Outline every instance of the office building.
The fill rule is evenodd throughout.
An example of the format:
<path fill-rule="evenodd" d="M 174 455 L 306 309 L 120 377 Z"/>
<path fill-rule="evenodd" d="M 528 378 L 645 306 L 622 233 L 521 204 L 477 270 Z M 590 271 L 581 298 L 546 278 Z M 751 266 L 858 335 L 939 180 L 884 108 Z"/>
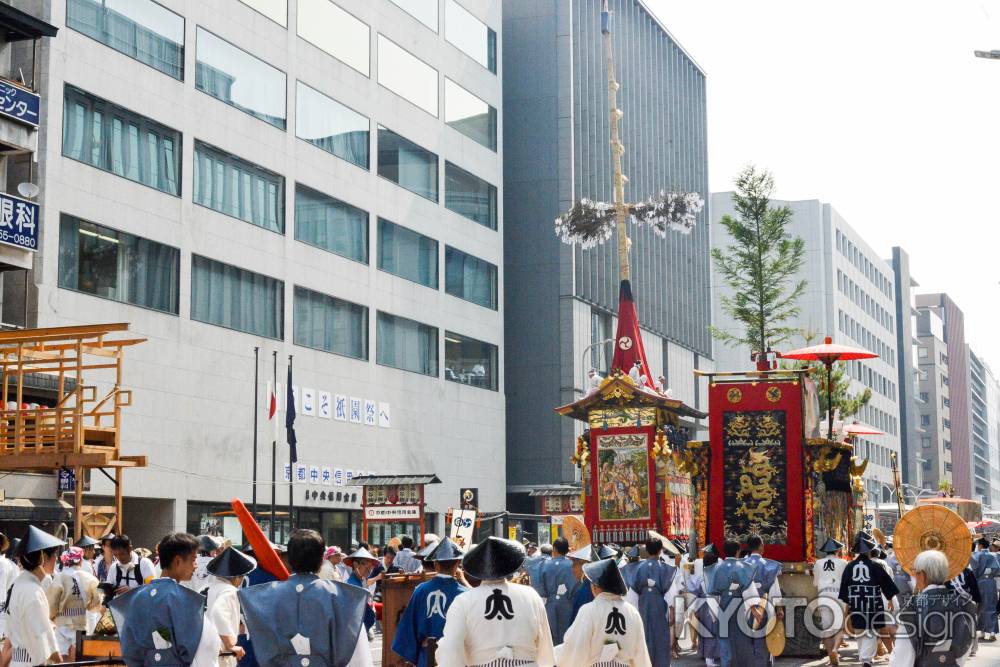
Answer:
<path fill-rule="evenodd" d="M 871 399 L 853 419 L 882 431 L 885 435 L 856 438 L 855 452 L 870 461 L 865 474 L 866 489 L 870 497 L 888 499 L 891 493 L 891 454 L 900 452 L 900 410 L 897 365 L 902 363 L 896 350 L 897 309 L 893 270 L 836 211 L 831 205 L 817 200 L 789 201 L 773 200 L 771 206 L 789 206 L 794 214 L 787 231 L 805 241 L 805 257 L 802 267 L 792 281 L 806 280 L 806 289 L 798 303 L 800 314 L 789 325 L 814 335 L 811 344 L 819 344 L 825 336 L 830 336 L 834 342 L 862 348 L 878 354 L 876 359 L 844 362 L 850 381 L 849 391 L 856 396 L 867 388 L 872 390 Z M 712 194 L 712 246 L 723 248 L 730 244 L 728 233 L 719 222 L 724 215 L 735 215 L 731 192 Z M 732 348 L 716 343 L 715 362 L 718 369 L 751 368 L 750 349 L 743 347 Z M 730 288 L 714 273 L 713 322 L 719 329 L 736 332 L 742 329 L 721 307 L 720 296 L 731 294 Z M 800 347 L 808 343 L 800 339 L 781 345 L 782 350 Z"/>
<path fill-rule="evenodd" d="M 919 286 L 910 273 L 909 255 L 901 247 L 893 247 L 891 261 L 894 278 L 897 366 L 898 397 L 900 416 L 900 470 L 903 483 L 921 486 L 917 481 L 920 467 L 924 464 L 921 443 L 924 434 L 919 424 L 920 391 L 919 386 L 919 364 L 914 352 L 917 343 L 915 293 L 914 288 Z"/>
<path fill-rule="evenodd" d="M 288 508 L 287 475 L 294 478 L 295 525 L 322 530 L 328 542 L 346 547 L 361 537 L 378 544 L 416 524 L 374 524 L 361 536 L 359 491 L 349 480 L 360 473 L 436 473 L 443 483 L 427 487 L 428 528 L 441 531 L 444 512 L 458 503 L 460 487 L 475 487 L 484 511 L 504 508 L 504 339 L 501 75 L 501 2 L 497 0 L 157 0 L 23 0 L 16 4 L 59 30 L 39 48 L 39 83 L 44 115 L 39 160 L 44 233 L 29 284 L 27 326 L 54 326 L 95 322 L 129 322 L 134 335 L 150 339 L 129 352 L 124 383 L 135 392 L 123 426 L 125 454 L 148 454 L 149 467 L 125 474 L 124 528 L 145 546 L 170 529 L 234 531 L 224 512 L 232 497 L 251 498 L 255 348 L 259 348 L 259 502 L 270 503 L 272 426 L 266 422 L 265 386 L 272 380 L 274 354 L 282 399 L 289 355 L 294 362 L 299 466 L 288 471 L 283 427 L 278 440 L 278 505 Z M 105 479 L 93 476 L 86 500 L 95 505 L 110 489 Z M 6 495 L 41 495 L 28 475 Z"/>
<path fill-rule="evenodd" d="M 939 441 L 943 447 L 944 471 L 952 473 L 948 479 L 958 496 L 969 498 L 973 492 L 973 457 L 970 434 L 969 384 L 970 380 L 969 358 L 964 333 L 964 313 L 948 295 L 943 293 L 916 295 L 916 304 L 918 311 L 918 338 L 923 346 L 926 331 L 931 331 L 934 339 L 932 348 L 929 344 L 926 352 L 918 349 L 918 359 L 922 371 L 925 367 L 924 356 L 933 354 L 933 364 L 945 371 L 937 376 L 938 405 L 927 405 L 922 408 L 921 423 L 927 423 L 929 415 L 933 428 L 940 428 Z M 940 322 L 940 332 L 936 323 L 924 327 L 924 310 L 933 313 Z M 927 392 L 930 398 L 934 398 L 934 390 L 924 384 L 935 379 L 921 377 L 922 392 Z"/>
<path fill-rule="evenodd" d="M 917 413 L 920 447 L 916 448 L 912 459 L 918 463 L 916 474 L 910 483 L 933 493 L 952 485 L 955 478 L 954 467 L 955 451 L 953 445 L 953 417 L 955 410 L 952 400 L 954 389 L 950 377 L 948 346 L 945 339 L 945 325 L 940 313 L 933 308 L 917 307 L 916 326 L 918 376 Z"/>
<path fill-rule="evenodd" d="M 969 410 L 970 444 L 973 491 L 972 499 L 981 500 L 984 506 L 996 506 L 1000 505 L 1000 445 L 997 434 L 1000 417 L 997 400 L 1000 395 L 1000 387 L 990 367 L 967 344 L 966 351 L 969 363 Z"/>
<path fill-rule="evenodd" d="M 543 486 L 572 483 L 578 471 L 570 461 L 581 425 L 556 415 L 554 408 L 580 398 L 588 368 L 606 372 L 611 361 L 609 339 L 613 338 L 620 286 L 615 241 L 589 250 L 563 245 L 554 234 L 553 220 L 581 198 L 612 202 L 612 174 L 606 69 L 601 30 L 601 2 L 508 2 L 504 4 L 504 166 L 505 232 L 507 429 L 507 476 L 510 508 L 531 512 L 535 507 L 527 494 Z M 619 107 L 625 113 L 621 122 L 627 200 L 643 199 L 662 189 L 697 192 L 707 199 L 707 167 L 705 74 L 641 0 L 610 1 Z M 694 368 L 711 369 L 709 254 L 707 215 L 702 213 L 691 235 L 668 234 L 662 239 L 647 229 L 632 230 L 631 272 L 646 353 L 654 375 L 665 374 L 675 397 L 702 409 L 706 403 L 695 389 Z"/>

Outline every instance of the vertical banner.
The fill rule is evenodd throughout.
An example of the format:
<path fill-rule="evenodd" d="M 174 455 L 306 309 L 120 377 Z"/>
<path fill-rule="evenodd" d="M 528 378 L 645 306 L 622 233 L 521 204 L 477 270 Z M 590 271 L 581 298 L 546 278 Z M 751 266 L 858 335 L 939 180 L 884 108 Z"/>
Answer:
<path fill-rule="evenodd" d="M 766 556 L 783 561 L 801 561 L 806 558 L 804 532 L 804 502 L 802 386 L 798 380 L 772 381 L 715 382 L 710 385 L 710 424 L 712 456 L 708 526 L 711 541 L 718 544 L 725 540 L 746 543 L 751 535 L 758 535 L 764 540 Z"/>

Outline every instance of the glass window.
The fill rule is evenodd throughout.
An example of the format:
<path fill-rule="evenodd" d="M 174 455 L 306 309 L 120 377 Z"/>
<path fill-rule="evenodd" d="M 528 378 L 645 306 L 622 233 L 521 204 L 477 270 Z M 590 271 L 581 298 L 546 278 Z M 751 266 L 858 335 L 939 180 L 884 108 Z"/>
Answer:
<path fill-rule="evenodd" d="M 438 113 L 438 72 L 434 69 L 381 34 L 378 34 L 378 83 L 436 117 Z"/>
<path fill-rule="evenodd" d="M 287 0 L 240 0 L 245 4 L 277 23 L 283 27 L 287 27 Z"/>
<path fill-rule="evenodd" d="M 378 224 L 379 243 L 378 248 L 378 269 L 435 289 L 438 289 L 438 241 L 383 219 L 379 217 Z"/>
<path fill-rule="evenodd" d="M 448 41 L 485 67 L 491 72 L 496 73 L 496 33 L 480 20 L 454 0 L 446 0 L 445 19 L 445 34 Z"/>
<path fill-rule="evenodd" d="M 446 246 L 446 293 L 491 309 L 497 310 L 497 267 L 488 262 L 472 256 L 451 247 Z"/>
<path fill-rule="evenodd" d="M 436 202 L 438 201 L 438 156 L 384 127 L 378 126 L 378 174 L 419 195 Z"/>
<path fill-rule="evenodd" d="M 377 316 L 377 364 L 437 377 L 438 373 L 438 329 L 415 321 L 379 312 Z"/>
<path fill-rule="evenodd" d="M 298 0 L 297 9 L 297 32 L 299 36 L 366 76 L 370 74 L 370 30 L 367 25 L 328 0 Z"/>
<path fill-rule="evenodd" d="M 445 379 L 495 391 L 498 389 L 498 346 L 469 338 L 446 330 L 445 337 Z"/>
<path fill-rule="evenodd" d="M 300 184 L 295 185 L 295 238 L 303 242 L 362 263 L 368 264 L 368 212 L 364 210 L 318 192 Z"/>
<path fill-rule="evenodd" d="M 445 172 L 445 207 L 478 223 L 491 229 L 497 229 L 497 194 L 496 187 L 451 163 L 446 161 Z"/>
<path fill-rule="evenodd" d="M 456 130 L 492 150 L 496 151 L 497 135 L 497 120 L 496 109 L 463 88 L 446 77 L 445 82 L 445 122 Z"/>
<path fill-rule="evenodd" d="M 392 0 L 392 2 L 414 17 L 435 32 L 438 31 L 438 0 Z"/>
<path fill-rule="evenodd" d="M 284 178 L 249 162 L 196 140 L 194 167 L 194 192 L 193 199 L 195 203 L 275 232 L 284 233 Z"/>
<path fill-rule="evenodd" d="M 277 340 L 283 340 L 283 283 L 279 280 L 193 254 L 191 281 L 191 319 Z"/>
<path fill-rule="evenodd" d="M 59 286 L 108 299 L 174 314 L 178 313 L 179 267 L 179 249 L 62 214 L 60 221 L 59 252 Z"/>
<path fill-rule="evenodd" d="M 114 104 L 66 84 L 64 95 L 63 154 L 67 157 L 84 162 L 98 168 L 174 195 L 180 195 L 181 136 L 178 132 Z"/>
<path fill-rule="evenodd" d="M 369 169 L 369 144 L 370 122 L 367 117 L 347 107 L 301 82 L 297 82 L 296 91 L 296 136 L 330 153 L 365 169 Z"/>
<path fill-rule="evenodd" d="M 228 104 L 281 129 L 286 128 L 286 76 L 283 72 L 198 26 L 197 35 L 196 88 Z"/>
<path fill-rule="evenodd" d="M 359 305 L 297 286 L 294 288 L 293 315 L 293 334 L 294 344 L 360 359 L 368 359 L 368 307 Z"/>
<path fill-rule="evenodd" d="M 183 80 L 184 70 L 184 18 L 150 0 L 67 0 L 66 26 L 177 79 Z"/>

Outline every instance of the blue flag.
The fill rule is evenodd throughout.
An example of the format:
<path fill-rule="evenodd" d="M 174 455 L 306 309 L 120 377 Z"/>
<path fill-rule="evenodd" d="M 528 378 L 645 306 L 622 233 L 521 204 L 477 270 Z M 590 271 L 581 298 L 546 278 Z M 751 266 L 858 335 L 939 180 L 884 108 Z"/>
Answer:
<path fill-rule="evenodd" d="M 290 451 L 290 463 L 297 463 L 297 439 L 294 428 L 294 424 L 296 416 L 296 409 L 292 381 L 292 366 L 289 362 L 286 389 L 286 415 L 285 420 L 286 434 L 286 438 Z"/>

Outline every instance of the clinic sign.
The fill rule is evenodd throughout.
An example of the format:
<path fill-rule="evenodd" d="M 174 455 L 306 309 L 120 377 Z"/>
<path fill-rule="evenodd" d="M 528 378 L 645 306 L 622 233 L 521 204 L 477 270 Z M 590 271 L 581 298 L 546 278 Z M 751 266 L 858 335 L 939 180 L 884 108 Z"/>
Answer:
<path fill-rule="evenodd" d="M 38 204 L 9 194 L 0 192 L 0 243 L 31 251 L 38 251 L 39 215 L 40 208 Z"/>
<path fill-rule="evenodd" d="M 15 121 L 37 128 L 39 124 L 40 96 L 26 89 L 6 81 L 0 81 L 0 114 Z"/>
<path fill-rule="evenodd" d="M 420 507 L 417 505 L 404 505 L 402 506 L 375 506 L 365 507 L 365 519 L 371 521 L 415 521 L 420 519 Z"/>

